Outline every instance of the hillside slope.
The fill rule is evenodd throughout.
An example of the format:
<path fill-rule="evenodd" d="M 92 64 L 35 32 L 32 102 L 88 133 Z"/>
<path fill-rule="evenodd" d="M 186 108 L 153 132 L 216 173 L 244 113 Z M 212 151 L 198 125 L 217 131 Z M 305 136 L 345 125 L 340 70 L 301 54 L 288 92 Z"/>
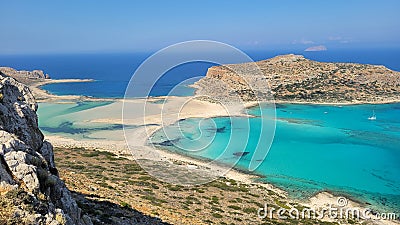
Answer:
<path fill-rule="evenodd" d="M 280 101 L 314 103 L 350 103 L 367 102 L 372 103 L 400 101 L 400 73 L 389 69 L 383 66 L 349 63 L 326 63 L 309 60 L 300 55 L 295 55 L 291 54 L 278 56 L 270 59 L 251 63 L 217 66 L 209 68 L 206 76 L 194 85 L 197 89 L 196 95 L 208 95 L 211 97 L 226 98 L 226 100 L 235 96 L 240 96 L 243 101 L 253 101 L 257 100 L 257 95 L 260 101 L 268 99 L 273 96 L 275 100 Z M 257 74 L 257 68 L 262 72 Z"/>

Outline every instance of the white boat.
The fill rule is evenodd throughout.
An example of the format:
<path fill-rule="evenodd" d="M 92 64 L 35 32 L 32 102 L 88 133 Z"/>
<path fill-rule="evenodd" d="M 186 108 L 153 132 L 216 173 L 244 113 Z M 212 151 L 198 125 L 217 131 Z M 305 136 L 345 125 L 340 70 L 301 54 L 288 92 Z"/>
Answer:
<path fill-rule="evenodd" d="M 368 117 L 368 120 L 376 120 L 376 115 L 374 110 L 372 116 Z"/>

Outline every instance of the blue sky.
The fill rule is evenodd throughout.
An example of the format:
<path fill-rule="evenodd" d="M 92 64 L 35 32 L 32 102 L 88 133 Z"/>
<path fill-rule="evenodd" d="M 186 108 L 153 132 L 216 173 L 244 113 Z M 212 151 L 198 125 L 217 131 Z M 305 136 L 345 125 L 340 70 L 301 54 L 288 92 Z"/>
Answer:
<path fill-rule="evenodd" d="M 324 1 L 320 0 L 298 1 L 281 0 L 267 1 L 213 1 L 209 0 L 195 1 L 136 1 L 132 0 L 120 1 L 90 0 L 84 1 L 80 0 L 58 1 L 51 0 L 41 1 L 10 1 L 0 0 L 1 15 L 0 26 L 0 54 L 48 53 L 153 51 L 177 42 L 198 39 L 207 39 L 225 42 L 245 50 L 260 49 L 278 49 L 305 48 L 315 45 L 325 45 L 329 49 L 350 48 L 387 48 L 400 47 L 400 1 L 395 0 L 379 1 Z"/>

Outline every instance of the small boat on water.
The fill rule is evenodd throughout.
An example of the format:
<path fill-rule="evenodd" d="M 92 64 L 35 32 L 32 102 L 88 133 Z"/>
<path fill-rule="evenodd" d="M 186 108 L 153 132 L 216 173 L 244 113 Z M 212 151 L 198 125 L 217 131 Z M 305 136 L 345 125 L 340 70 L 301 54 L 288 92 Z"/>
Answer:
<path fill-rule="evenodd" d="M 376 115 L 374 110 L 372 116 L 368 117 L 368 120 L 376 120 Z"/>

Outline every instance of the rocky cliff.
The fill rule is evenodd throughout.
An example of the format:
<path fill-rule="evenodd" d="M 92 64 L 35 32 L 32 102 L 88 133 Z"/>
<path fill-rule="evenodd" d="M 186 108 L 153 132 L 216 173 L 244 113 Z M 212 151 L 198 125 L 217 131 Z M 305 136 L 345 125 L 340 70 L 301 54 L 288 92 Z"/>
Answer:
<path fill-rule="evenodd" d="M 53 149 L 51 144 L 43 139 L 43 135 L 38 127 L 38 119 L 36 113 L 37 105 L 33 96 L 28 87 L 18 82 L 0 71 L 0 138 L 1 142 L 0 151 L 0 224 L 73 224 L 88 225 L 92 223 L 89 217 L 81 215 L 81 211 L 72 197 L 70 192 L 65 185 L 60 179 L 54 161 Z"/>
<path fill-rule="evenodd" d="M 276 57 L 254 63 L 249 63 L 230 65 L 216 66 L 209 68 L 206 76 L 194 85 L 198 88 L 196 94 L 200 95 L 218 96 L 220 98 L 230 98 L 233 96 L 238 96 L 245 101 L 252 101 L 257 100 L 256 96 L 264 100 L 263 97 L 267 98 L 272 95 L 278 101 L 334 103 L 347 103 L 368 102 L 372 103 L 396 101 L 400 101 L 400 73 L 389 69 L 383 66 L 351 63 L 326 63 L 309 60 L 300 55 L 289 54 Z M 259 68 L 261 72 L 257 74 L 256 68 Z"/>

